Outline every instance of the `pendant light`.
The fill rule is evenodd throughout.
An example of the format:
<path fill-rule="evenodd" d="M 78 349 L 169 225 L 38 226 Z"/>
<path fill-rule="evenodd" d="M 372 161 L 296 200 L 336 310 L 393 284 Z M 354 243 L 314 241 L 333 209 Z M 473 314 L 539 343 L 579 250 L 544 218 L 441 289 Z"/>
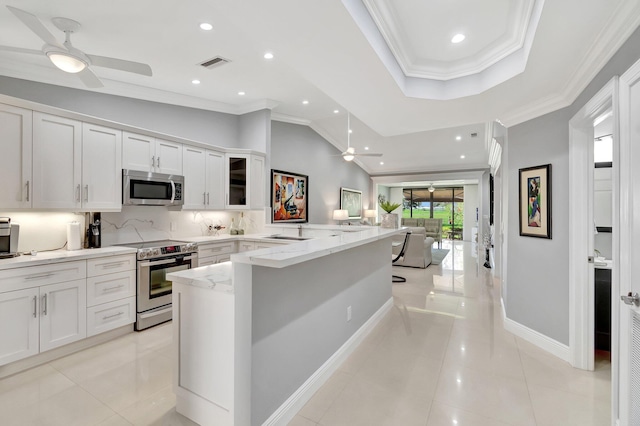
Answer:
<path fill-rule="evenodd" d="M 429 192 L 433 193 L 435 190 L 435 188 L 432 183 L 431 183 L 428 189 Z"/>

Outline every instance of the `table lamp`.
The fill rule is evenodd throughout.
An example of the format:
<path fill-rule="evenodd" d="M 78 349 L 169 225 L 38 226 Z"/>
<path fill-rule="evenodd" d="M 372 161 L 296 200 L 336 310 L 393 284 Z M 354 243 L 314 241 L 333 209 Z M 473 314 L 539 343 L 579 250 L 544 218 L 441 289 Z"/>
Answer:
<path fill-rule="evenodd" d="M 374 209 L 366 209 L 364 214 L 365 218 L 377 218 L 377 211 Z M 372 219 L 369 221 L 371 225 L 375 225 L 376 220 L 374 219 Z"/>
<path fill-rule="evenodd" d="M 333 213 L 333 220 L 334 220 L 338 221 L 341 226 L 343 221 L 348 220 L 348 211 L 346 210 L 334 210 Z"/>

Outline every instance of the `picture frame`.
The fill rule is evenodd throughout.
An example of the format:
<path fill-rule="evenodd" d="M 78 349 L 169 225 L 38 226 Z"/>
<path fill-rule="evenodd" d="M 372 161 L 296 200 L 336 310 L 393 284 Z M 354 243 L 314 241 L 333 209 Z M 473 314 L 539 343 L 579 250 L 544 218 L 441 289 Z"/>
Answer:
<path fill-rule="evenodd" d="M 362 191 L 358 190 L 341 187 L 340 190 L 340 210 L 348 210 L 348 219 L 362 219 Z"/>
<path fill-rule="evenodd" d="M 550 239 L 552 238 L 552 213 L 551 206 L 552 197 L 551 164 L 537 166 L 519 169 L 519 214 L 520 236 L 525 236 Z"/>
<path fill-rule="evenodd" d="M 307 175 L 271 169 L 271 223 L 308 223 L 308 191 L 309 179 Z"/>

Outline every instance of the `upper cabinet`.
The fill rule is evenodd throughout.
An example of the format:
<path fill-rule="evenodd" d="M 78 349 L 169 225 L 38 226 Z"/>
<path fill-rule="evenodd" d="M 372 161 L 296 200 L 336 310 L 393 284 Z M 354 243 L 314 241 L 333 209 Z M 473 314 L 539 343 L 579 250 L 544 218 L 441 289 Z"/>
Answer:
<path fill-rule="evenodd" d="M 127 169 L 168 174 L 183 175 L 182 144 L 128 132 L 123 132 L 123 155 L 122 168 Z"/>
<path fill-rule="evenodd" d="M 32 175 L 32 111 L 7 105 L 0 104 L 0 141 L 2 141 L 3 152 L 0 158 L 0 170 L 2 170 L 2 185 L 0 185 L 0 201 L 3 207 L 10 209 L 31 207 Z"/>
<path fill-rule="evenodd" d="M 74 209 L 90 211 L 121 210 L 121 157 L 122 135 L 121 131 L 52 115 L 33 112 L 33 207 L 48 209 Z"/>
<path fill-rule="evenodd" d="M 265 205 L 265 185 L 264 166 L 265 162 L 263 156 L 254 154 L 244 154 L 226 153 L 226 208 L 231 209 L 262 209 Z"/>
<path fill-rule="evenodd" d="M 224 197 L 224 153 L 195 147 L 184 144 L 183 153 L 183 165 L 185 180 L 185 197 L 183 210 L 221 210 L 225 208 Z"/>

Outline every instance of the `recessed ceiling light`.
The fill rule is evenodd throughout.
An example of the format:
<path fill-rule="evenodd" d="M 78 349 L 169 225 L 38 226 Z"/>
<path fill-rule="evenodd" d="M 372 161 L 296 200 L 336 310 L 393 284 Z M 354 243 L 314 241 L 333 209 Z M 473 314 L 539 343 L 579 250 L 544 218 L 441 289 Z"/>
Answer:
<path fill-rule="evenodd" d="M 352 134 L 353 132 L 352 128 L 351 130 L 350 128 L 348 131 L 349 134 Z"/>
<path fill-rule="evenodd" d="M 384 165 L 384 162 L 382 161 L 381 160 L 380 165 Z"/>
<path fill-rule="evenodd" d="M 209 31 L 213 29 L 213 28 L 212 24 L 204 22 L 205 23 L 201 23 L 199 26 L 202 30 Z"/>
<path fill-rule="evenodd" d="M 265 58 L 263 59 L 273 59 L 274 57 L 273 53 L 269 52 L 266 52 L 263 57 Z"/>
<path fill-rule="evenodd" d="M 463 159 L 465 158 L 465 155 L 461 155 L 460 158 Z"/>
<path fill-rule="evenodd" d="M 365 145 L 364 150 L 369 150 L 369 148 L 370 147 L 366 146 Z"/>
<path fill-rule="evenodd" d="M 305 105 L 309 104 L 309 101 L 308 100 L 304 100 L 303 99 L 302 104 Z"/>
<path fill-rule="evenodd" d="M 461 136 L 456 136 L 456 140 L 459 141 L 461 140 Z"/>
<path fill-rule="evenodd" d="M 243 91 L 239 91 L 238 94 L 240 96 L 244 96 L 246 93 Z"/>
<path fill-rule="evenodd" d="M 455 34 L 451 40 L 452 43 L 456 44 L 461 42 L 465 39 L 465 35 L 461 34 Z"/>
<path fill-rule="evenodd" d="M 194 79 L 193 81 L 192 79 L 192 84 L 197 85 L 201 83 L 200 80 L 196 79 Z"/>
<path fill-rule="evenodd" d="M 337 109 L 333 111 L 334 114 L 338 114 L 340 111 Z"/>

